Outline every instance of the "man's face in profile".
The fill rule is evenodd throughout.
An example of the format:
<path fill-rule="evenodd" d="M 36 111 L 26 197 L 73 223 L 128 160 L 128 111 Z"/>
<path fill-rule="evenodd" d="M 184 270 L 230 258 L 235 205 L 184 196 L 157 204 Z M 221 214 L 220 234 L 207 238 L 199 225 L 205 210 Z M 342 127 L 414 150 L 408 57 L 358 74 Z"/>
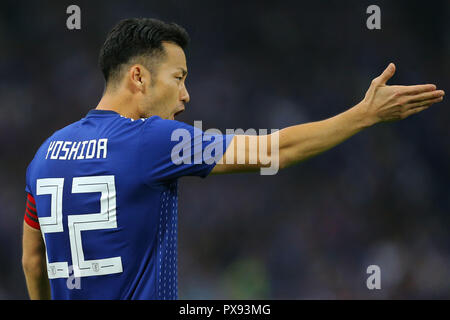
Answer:
<path fill-rule="evenodd" d="M 164 119 L 174 120 L 175 116 L 182 112 L 185 108 L 185 104 L 189 102 L 190 98 L 185 86 L 185 82 L 187 74 L 186 58 L 183 49 L 177 45 L 169 42 L 163 42 L 163 46 L 165 51 L 165 56 L 157 66 L 156 76 L 150 75 L 151 81 L 147 84 L 145 101 L 142 107 L 142 111 L 146 116 L 157 115 Z"/>

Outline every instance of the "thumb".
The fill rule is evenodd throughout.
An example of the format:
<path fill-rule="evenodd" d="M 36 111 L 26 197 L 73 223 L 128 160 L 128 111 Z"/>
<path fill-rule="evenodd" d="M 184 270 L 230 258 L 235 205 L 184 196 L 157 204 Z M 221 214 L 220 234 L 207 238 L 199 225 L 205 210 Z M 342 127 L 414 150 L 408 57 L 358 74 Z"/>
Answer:
<path fill-rule="evenodd" d="M 385 85 L 388 80 L 395 74 L 395 70 L 396 70 L 395 64 L 391 63 L 388 66 L 378 78 L 376 78 L 378 85 Z"/>

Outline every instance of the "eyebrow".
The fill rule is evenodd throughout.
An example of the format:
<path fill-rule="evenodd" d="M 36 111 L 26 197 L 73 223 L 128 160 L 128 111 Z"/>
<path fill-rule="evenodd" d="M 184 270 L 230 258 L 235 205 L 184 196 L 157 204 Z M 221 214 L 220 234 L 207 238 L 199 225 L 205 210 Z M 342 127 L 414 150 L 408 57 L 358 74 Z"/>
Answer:
<path fill-rule="evenodd" d="M 186 72 L 188 71 L 181 67 L 177 68 L 182 71 L 183 76 L 187 75 L 188 72 Z"/>

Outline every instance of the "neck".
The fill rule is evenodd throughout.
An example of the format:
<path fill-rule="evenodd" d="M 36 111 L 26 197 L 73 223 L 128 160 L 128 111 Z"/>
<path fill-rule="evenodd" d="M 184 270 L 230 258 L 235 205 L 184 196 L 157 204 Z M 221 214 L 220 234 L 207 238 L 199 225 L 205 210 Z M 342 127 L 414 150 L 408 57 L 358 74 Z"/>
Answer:
<path fill-rule="evenodd" d="M 125 117 L 130 118 L 137 120 L 141 118 L 139 114 L 137 105 L 135 101 L 130 97 L 124 94 L 116 94 L 118 93 L 113 94 L 106 92 L 101 99 L 96 108 L 96 109 L 101 110 L 111 110 L 116 112 Z"/>

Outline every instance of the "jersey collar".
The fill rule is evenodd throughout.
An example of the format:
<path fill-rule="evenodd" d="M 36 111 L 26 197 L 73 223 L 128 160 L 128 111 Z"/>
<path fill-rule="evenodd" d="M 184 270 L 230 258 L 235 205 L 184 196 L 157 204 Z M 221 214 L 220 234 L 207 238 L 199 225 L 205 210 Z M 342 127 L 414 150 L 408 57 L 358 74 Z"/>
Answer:
<path fill-rule="evenodd" d="M 111 110 L 105 110 L 95 109 L 91 109 L 87 114 L 87 116 L 94 115 L 118 115 L 120 114 L 116 112 Z"/>

